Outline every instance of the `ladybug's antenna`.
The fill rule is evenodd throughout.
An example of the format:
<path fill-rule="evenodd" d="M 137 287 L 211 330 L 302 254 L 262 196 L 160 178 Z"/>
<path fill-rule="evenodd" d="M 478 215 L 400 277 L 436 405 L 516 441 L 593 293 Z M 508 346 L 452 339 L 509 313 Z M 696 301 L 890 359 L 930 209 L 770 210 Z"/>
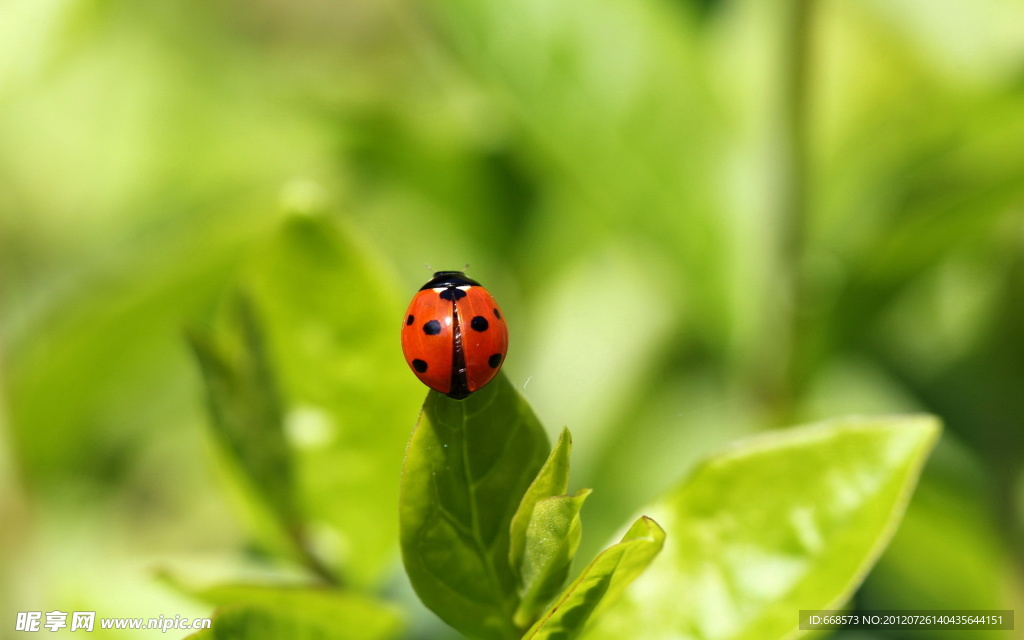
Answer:
<path fill-rule="evenodd" d="M 466 263 L 464 267 L 464 271 L 468 271 L 470 267 L 470 264 L 468 263 Z"/>
<path fill-rule="evenodd" d="M 424 265 L 428 270 L 428 271 L 432 272 L 434 271 L 432 267 L 428 264 L 425 263 Z"/>

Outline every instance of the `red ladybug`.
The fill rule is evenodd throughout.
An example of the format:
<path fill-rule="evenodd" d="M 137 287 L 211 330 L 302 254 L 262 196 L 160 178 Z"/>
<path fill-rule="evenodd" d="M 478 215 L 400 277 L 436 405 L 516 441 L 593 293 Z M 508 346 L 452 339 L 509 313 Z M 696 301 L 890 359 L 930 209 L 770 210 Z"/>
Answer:
<path fill-rule="evenodd" d="M 495 377 L 505 358 L 508 342 L 507 327 L 497 303 L 486 289 L 460 271 L 439 271 L 416 293 L 408 308 L 401 336 L 403 350 L 406 361 L 417 377 L 429 387 L 454 399 L 462 399 L 486 385 Z"/>

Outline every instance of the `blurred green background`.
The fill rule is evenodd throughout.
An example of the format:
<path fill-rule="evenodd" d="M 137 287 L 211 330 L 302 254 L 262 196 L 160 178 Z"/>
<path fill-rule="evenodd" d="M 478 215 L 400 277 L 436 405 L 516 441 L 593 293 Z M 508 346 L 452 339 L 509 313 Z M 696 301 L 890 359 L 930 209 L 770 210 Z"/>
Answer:
<path fill-rule="evenodd" d="M 903 525 L 852 604 L 865 608 L 1018 608 L 1024 604 L 1024 7 L 1010 0 L 766 0 L 485 0 L 216 1 L 0 0 L 0 637 L 12 632 L 17 610 L 96 610 L 99 616 L 208 615 L 211 607 L 184 597 L 153 576 L 157 570 L 210 580 L 295 574 L 209 435 L 201 376 L 183 337 L 186 325 L 219 322 L 225 297 L 241 285 L 264 321 L 313 544 L 357 588 L 406 607 L 407 638 L 446 637 L 408 591 L 397 556 L 397 480 L 403 449 L 425 391 L 403 364 L 397 335 L 404 305 L 433 269 L 468 269 L 502 303 L 512 334 L 506 369 L 552 434 L 567 424 L 575 435 L 574 485 L 595 488 L 585 510 L 584 557 L 590 557 L 640 506 L 680 478 L 695 458 L 743 434 L 842 414 L 923 411 L 941 415 L 947 427 Z"/>

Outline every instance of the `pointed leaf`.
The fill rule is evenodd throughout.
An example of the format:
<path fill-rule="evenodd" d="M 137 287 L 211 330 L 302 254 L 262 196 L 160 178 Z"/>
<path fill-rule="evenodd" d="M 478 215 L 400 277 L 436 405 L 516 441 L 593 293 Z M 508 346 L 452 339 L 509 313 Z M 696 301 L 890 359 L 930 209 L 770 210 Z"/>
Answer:
<path fill-rule="evenodd" d="M 297 518 L 293 481 L 292 463 L 284 437 L 282 409 L 254 309 L 248 299 L 238 296 L 232 301 L 228 326 L 219 332 L 196 327 L 189 331 L 188 337 L 203 374 L 213 434 L 256 491 L 284 525 L 293 524 Z"/>
<path fill-rule="evenodd" d="M 338 566 L 346 580 L 357 585 L 375 585 L 392 560 L 398 544 L 398 527 L 394 514 L 402 455 L 408 438 L 410 417 L 418 412 L 423 388 L 401 363 L 397 329 L 406 302 L 358 240 L 326 214 L 290 217 L 277 234 L 255 252 L 242 277 L 260 310 L 283 396 L 288 400 L 284 429 L 294 449 L 297 485 L 315 552 L 332 568 Z"/>
<path fill-rule="evenodd" d="M 535 505 L 527 531 L 525 550 L 521 569 L 522 573 L 521 602 L 516 614 L 515 621 L 518 626 L 528 627 L 558 593 L 566 579 L 582 535 L 582 526 L 579 514 L 585 500 L 592 491 L 588 489 L 582 489 L 574 495 L 554 496 L 540 500 Z"/>
<path fill-rule="evenodd" d="M 569 640 L 578 637 L 591 617 L 605 609 L 617 599 L 625 588 L 645 570 L 659 553 L 664 545 L 665 533 L 655 521 L 645 516 L 637 520 L 618 543 L 602 552 L 563 593 L 524 637 L 523 640 Z"/>
<path fill-rule="evenodd" d="M 516 582 L 508 562 L 511 520 L 528 486 L 541 467 L 549 449 L 547 436 L 529 407 L 501 373 L 489 385 L 462 401 L 431 391 L 408 447 L 401 480 L 400 519 L 403 558 L 411 583 L 422 601 L 447 623 L 470 637 L 500 640 L 520 637 L 511 620 L 518 602 Z"/>
<path fill-rule="evenodd" d="M 649 510 L 671 532 L 663 555 L 596 624 L 586 638 L 654 640 L 685 638 L 704 640 L 772 640 L 796 633 L 799 609 L 836 609 L 846 601 L 884 548 L 898 524 L 922 466 L 939 432 L 936 419 L 926 416 L 845 419 L 813 427 L 775 432 L 740 444 L 702 464 L 689 479 Z"/>
<path fill-rule="evenodd" d="M 524 553 L 527 530 L 535 504 L 540 500 L 548 497 L 566 494 L 568 489 L 570 455 L 572 444 L 571 435 L 567 428 L 563 428 L 558 440 L 541 469 L 524 495 L 512 520 L 511 529 L 510 563 L 515 573 L 519 576 Z"/>

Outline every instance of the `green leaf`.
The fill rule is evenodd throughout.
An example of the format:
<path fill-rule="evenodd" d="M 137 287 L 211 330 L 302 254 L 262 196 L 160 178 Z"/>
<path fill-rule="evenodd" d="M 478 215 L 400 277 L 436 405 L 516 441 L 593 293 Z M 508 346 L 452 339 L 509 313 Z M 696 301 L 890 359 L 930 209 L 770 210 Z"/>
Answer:
<path fill-rule="evenodd" d="M 249 300 L 240 296 L 231 301 L 229 328 L 218 333 L 197 327 L 189 330 L 188 337 L 203 374 L 214 435 L 267 505 L 286 526 L 297 522 L 297 511 L 294 499 L 293 472 L 283 429 L 283 412 L 255 312 Z"/>
<path fill-rule="evenodd" d="M 691 477 L 648 511 L 671 531 L 663 556 L 596 625 L 589 638 L 764 640 L 787 637 L 796 632 L 798 609 L 837 609 L 847 600 L 889 541 L 900 520 L 922 466 L 940 431 L 936 419 L 926 416 L 843 419 L 812 427 L 775 432 L 737 445 L 700 465 Z"/>
<path fill-rule="evenodd" d="M 634 523 L 619 542 L 601 553 L 562 594 L 525 636 L 523 640 L 569 640 L 578 637 L 590 619 L 618 599 L 623 590 L 643 572 L 660 552 L 665 542 L 665 533 L 655 521 L 645 516 Z M 622 638 L 633 637 L 629 633 Z"/>
<path fill-rule="evenodd" d="M 534 621 L 564 584 L 581 538 L 582 528 L 579 512 L 591 490 L 583 488 L 574 495 L 554 496 L 539 500 L 533 509 L 526 535 L 526 545 L 521 568 L 521 602 L 514 619 L 518 626 L 527 627 Z"/>
<path fill-rule="evenodd" d="M 403 558 L 410 581 L 423 603 L 454 628 L 471 637 L 500 640 L 518 638 L 521 632 L 511 623 L 518 601 L 516 581 L 508 562 L 511 521 L 525 491 L 542 466 L 549 446 L 546 434 L 532 412 L 502 373 L 487 386 L 464 400 L 454 400 L 430 391 L 418 424 L 408 445 L 401 481 L 400 522 Z"/>
<path fill-rule="evenodd" d="M 514 572 L 519 576 L 527 537 L 527 529 L 535 506 L 539 500 L 553 496 L 566 494 L 568 490 L 569 466 L 572 443 L 571 436 L 567 428 L 563 428 L 559 438 L 540 471 L 524 495 L 512 520 L 509 561 Z"/>
<path fill-rule="evenodd" d="M 399 475 L 411 417 L 417 413 L 423 388 L 402 363 L 398 334 L 405 300 L 399 298 L 386 273 L 343 228 L 326 215 L 306 215 L 289 218 L 272 240 L 255 251 L 242 279 L 260 310 L 283 396 L 288 400 L 285 430 L 293 447 L 297 482 L 314 550 L 329 565 L 339 567 L 345 579 L 355 585 L 375 585 L 398 548 L 398 524 L 394 516 L 399 490 Z"/>
<path fill-rule="evenodd" d="M 347 593 L 311 588 L 288 588 L 245 585 L 221 585 L 193 591 L 196 596 L 218 604 L 211 628 L 188 637 L 194 640 L 275 640 L 282 638 L 337 640 L 386 640 L 397 636 L 403 627 L 401 616 L 395 609 L 368 598 Z"/>

